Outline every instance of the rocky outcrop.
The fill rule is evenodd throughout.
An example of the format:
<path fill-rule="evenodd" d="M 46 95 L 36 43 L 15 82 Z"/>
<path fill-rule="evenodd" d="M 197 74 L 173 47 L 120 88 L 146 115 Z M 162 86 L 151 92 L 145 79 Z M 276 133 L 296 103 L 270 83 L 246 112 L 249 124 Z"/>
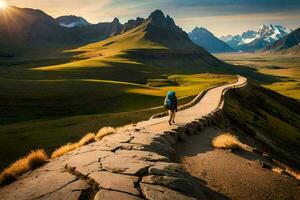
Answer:
<path fill-rule="evenodd" d="M 165 118 L 152 119 L 127 128 L 118 130 L 114 135 L 107 136 L 100 141 L 82 147 L 59 158 L 52 160 L 41 168 L 29 172 L 20 177 L 17 181 L 7 186 L 0 189 L 0 196 L 2 200 L 17 199 L 27 200 L 28 199 L 66 199 L 70 200 L 89 199 L 129 200 L 144 199 L 156 200 L 163 199 L 210 199 L 211 191 L 204 185 L 182 169 L 181 165 L 176 162 L 176 156 L 175 147 L 176 143 L 181 142 L 188 139 L 189 135 L 199 134 L 204 128 L 212 124 L 217 123 L 222 111 L 222 97 L 229 88 L 237 87 L 245 85 L 246 81 L 244 78 L 239 78 L 239 81 L 212 89 L 206 93 L 203 98 L 208 95 L 218 95 L 216 101 L 209 107 L 208 114 L 203 116 L 194 112 L 198 105 L 201 104 L 202 100 L 195 106 L 179 112 L 177 119 L 179 123 L 173 126 L 168 126 Z M 186 116 L 186 112 L 189 112 L 190 116 Z"/>

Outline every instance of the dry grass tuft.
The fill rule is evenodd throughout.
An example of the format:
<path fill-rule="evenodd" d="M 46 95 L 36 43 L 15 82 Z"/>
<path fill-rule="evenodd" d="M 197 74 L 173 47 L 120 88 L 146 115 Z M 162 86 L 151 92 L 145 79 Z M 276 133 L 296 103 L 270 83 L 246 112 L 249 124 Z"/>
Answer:
<path fill-rule="evenodd" d="M 295 178 L 299 180 L 300 180 L 300 172 L 295 170 L 288 167 L 285 169 L 286 172 Z"/>
<path fill-rule="evenodd" d="M 273 172 L 281 174 L 284 170 L 278 167 L 276 167 L 272 168 L 272 170 Z"/>
<path fill-rule="evenodd" d="M 295 170 L 288 167 L 280 168 L 282 167 L 276 167 L 272 169 L 273 172 L 281 174 L 287 174 L 299 180 L 300 180 L 300 172 Z"/>
<path fill-rule="evenodd" d="M 81 138 L 79 142 L 77 143 L 78 147 L 80 147 L 91 143 L 96 141 L 95 134 L 93 133 L 89 133 L 87 134 Z"/>
<path fill-rule="evenodd" d="M 245 149 L 244 144 L 243 144 L 239 141 L 237 137 L 229 133 L 224 133 L 220 135 L 213 139 L 212 144 L 213 147 L 223 149 Z"/>
<path fill-rule="evenodd" d="M 24 173 L 28 171 L 36 168 L 42 165 L 47 162 L 48 158 L 44 150 L 40 149 L 41 150 L 32 151 L 26 156 L 18 160 L 10 166 L 3 171 L 0 175 L 0 185 L 7 184 L 13 181 L 19 176 Z"/>
<path fill-rule="evenodd" d="M 104 137 L 108 135 L 112 134 L 116 132 L 116 129 L 112 127 L 104 127 L 100 129 L 96 135 L 96 140 L 99 141 Z"/>
<path fill-rule="evenodd" d="M 105 127 L 101 129 L 100 129 L 98 133 L 96 135 L 93 133 L 89 133 L 82 137 L 78 142 L 74 143 L 69 143 L 59 148 L 52 153 L 51 158 L 56 158 L 60 157 L 65 154 L 74 150 L 78 148 L 96 141 L 99 141 L 105 136 L 115 133 L 116 129 L 112 127 Z"/>
<path fill-rule="evenodd" d="M 56 150 L 52 153 L 51 158 L 57 158 L 67 153 L 76 149 L 77 147 L 78 149 L 78 144 L 76 143 L 69 143 L 67 144 L 63 146 L 62 146 Z"/>

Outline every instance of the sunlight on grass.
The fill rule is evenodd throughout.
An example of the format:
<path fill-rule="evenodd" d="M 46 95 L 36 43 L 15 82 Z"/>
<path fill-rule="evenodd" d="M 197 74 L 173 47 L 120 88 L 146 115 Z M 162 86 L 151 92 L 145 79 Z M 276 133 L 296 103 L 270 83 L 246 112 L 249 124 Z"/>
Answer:
<path fill-rule="evenodd" d="M 76 143 L 69 143 L 60 147 L 52 153 L 51 157 L 52 159 L 55 158 L 61 157 L 63 155 L 76 149 L 77 147 L 78 149 L 78 144 Z"/>
<path fill-rule="evenodd" d="M 116 129 L 112 127 L 105 127 L 101 128 L 98 132 L 95 137 L 97 141 L 99 141 L 105 137 L 106 136 L 112 134 L 116 132 Z"/>
<path fill-rule="evenodd" d="M 42 165 L 47 162 L 48 158 L 44 150 L 40 149 L 41 150 L 32 151 L 26 156 L 18 160 L 11 165 L 2 172 L 1 171 L 0 178 L 0 185 L 5 184 L 7 184 L 13 181 L 19 176 L 24 173 L 28 171 L 36 168 Z"/>
<path fill-rule="evenodd" d="M 167 91 L 175 91 L 178 97 L 192 96 L 196 95 L 201 91 L 215 85 L 231 82 L 235 80 L 234 76 L 230 76 L 226 75 L 221 76 L 208 74 L 196 74 L 192 75 L 173 75 L 169 76 L 165 79 L 152 79 L 151 82 L 152 85 L 161 85 L 158 87 L 154 87 L 146 89 L 139 88 L 129 89 L 126 91 L 129 93 L 142 94 L 156 96 L 164 97 Z M 168 83 L 172 86 L 167 86 Z M 161 86 L 163 81 L 165 83 Z M 158 83 L 154 82 L 157 81 Z"/>
<path fill-rule="evenodd" d="M 60 147 L 52 153 L 51 157 L 52 159 L 60 157 L 76 149 L 86 145 L 92 143 L 96 141 L 99 141 L 104 137 L 111 134 L 115 133 L 116 129 L 115 129 L 112 127 L 104 127 L 100 129 L 97 134 L 91 133 L 89 133 L 82 137 L 78 142 L 74 143 L 69 143 Z"/>
<path fill-rule="evenodd" d="M 231 150 L 238 149 L 245 149 L 245 145 L 240 142 L 237 137 L 229 133 L 224 133 L 220 135 L 213 139 L 212 144 L 212 145 L 214 148 L 227 149 L 233 149 Z"/>
<path fill-rule="evenodd" d="M 143 25 L 128 31 L 123 34 L 118 35 L 107 39 L 103 41 L 92 43 L 76 49 L 65 51 L 66 52 L 80 53 L 73 58 L 83 59 L 83 60 L 57 65 L 47 66 L 43 66 L 32 69 L 35 70 L 44 70 L 48 71 L 55 70 L 76 69 L 83 68 L 109 67 L 112 65 L 108 63 L 136 64 L 139 65 L 140 63 L 124 58 L 124 55 L 126 55 L 126 51 L 138 49 L 167 49 L 162 46 L 149 41 L 144 38 L 145 32 L 145 28 L 147 27 L 147 23 L 144 23 Z"/>

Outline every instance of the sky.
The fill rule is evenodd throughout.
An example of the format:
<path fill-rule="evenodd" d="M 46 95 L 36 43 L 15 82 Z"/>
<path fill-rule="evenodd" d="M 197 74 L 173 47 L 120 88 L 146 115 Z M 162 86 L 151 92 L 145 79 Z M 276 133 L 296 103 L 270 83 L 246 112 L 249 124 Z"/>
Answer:
<path fill-rule="evenodd" d="M 92 23 L 112 21 L 114 17 L 118 17 L 123 23 L 130 19 L 138 17 L 148 17 L 150 13 L 156 9 L 159 9 L 173 17 L 177 25 L 178 25 L 188 32 L 197 26 L 206 28 L 212 32 L 217 36 L 232 34 L 239 34 L 247 30 L 257 30 L 263 24 L 279 24 L 291 29 L 295 29 L 300 27 L 300 0 L 6 0 L 8 4 L 20 7 L 34 8 L 42 10 L 53 17 L 57 17 L 63 15 L 74 15 L 81 16 Z"/>

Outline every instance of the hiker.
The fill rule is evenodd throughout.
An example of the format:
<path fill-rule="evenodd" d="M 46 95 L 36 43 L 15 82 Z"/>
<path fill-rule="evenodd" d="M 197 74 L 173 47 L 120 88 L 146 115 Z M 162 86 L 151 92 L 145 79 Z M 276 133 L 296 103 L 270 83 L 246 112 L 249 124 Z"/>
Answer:
<path fill-rule="evenodd" d="M 169 114 L 169 125 L 172 125 L 172 123 L 175 123 L 175 114 L 178 110 L 177 105 L 177 99 L 176 95 L 174 91 L 170 91 L 167 93 L 167 97 L 165 99 L 164 103 L 164 107 L 168 110 Z"/>

